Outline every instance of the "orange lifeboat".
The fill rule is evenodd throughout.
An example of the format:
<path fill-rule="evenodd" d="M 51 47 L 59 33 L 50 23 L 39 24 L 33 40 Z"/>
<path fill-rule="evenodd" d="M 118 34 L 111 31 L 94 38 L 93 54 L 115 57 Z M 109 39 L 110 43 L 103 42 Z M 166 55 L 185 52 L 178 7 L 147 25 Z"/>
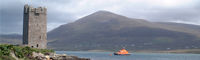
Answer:
<path fill-rule="evenodd" d="M 130 55 L 128 51 L 127 50 L 123 48 L 124 49 L 119 50 L 119 51 L 114 53 L 114 55 Z"/>

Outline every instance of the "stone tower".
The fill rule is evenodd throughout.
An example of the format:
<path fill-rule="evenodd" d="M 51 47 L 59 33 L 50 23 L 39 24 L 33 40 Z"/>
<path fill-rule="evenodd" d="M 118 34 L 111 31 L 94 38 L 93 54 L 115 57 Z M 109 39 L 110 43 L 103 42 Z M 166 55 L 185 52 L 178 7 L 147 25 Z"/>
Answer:
<path fill-rule="evenodd" d="M 47 9 L 43 7 L 34 8 L 26 4 L 24 7 L 24 11 L 23 24 L 23 44 L 33 48 L 45 49 L 47 44 L 47 39 L 46 41 L 47 37 L 46 32 L 47 29 L 46 24 L 47 24 L 46 19 L 47 21 L 46 15 Z"/>

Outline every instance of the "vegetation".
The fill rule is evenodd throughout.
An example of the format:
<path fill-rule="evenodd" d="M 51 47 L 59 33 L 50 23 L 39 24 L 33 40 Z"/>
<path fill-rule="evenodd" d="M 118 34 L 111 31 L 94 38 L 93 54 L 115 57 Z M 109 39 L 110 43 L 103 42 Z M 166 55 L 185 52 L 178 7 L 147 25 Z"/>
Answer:
<path fill-rule="evenodd" d="M 10 56 L 0 56 L 0 60 L 16 60 L 16 59 Z"/>
<path fill-rule="evenodd" d="M 0 47 L 0 60 L 4 59 L 8 60 L 12 60 L 14 59 L 10 57 L 13 57 L 11 55 L 12 51 L 14 53 L 16 57 L 20 58 L 24 58 L 27 59 L 27 57 L 32 55 L 32 52 L 43 53 L 55 52 L 53 50 L 43 49 L 29 48 L 31 47 L 25 46 L 27 47 L 19 46 L 5 44 L 1 44 Z"/>

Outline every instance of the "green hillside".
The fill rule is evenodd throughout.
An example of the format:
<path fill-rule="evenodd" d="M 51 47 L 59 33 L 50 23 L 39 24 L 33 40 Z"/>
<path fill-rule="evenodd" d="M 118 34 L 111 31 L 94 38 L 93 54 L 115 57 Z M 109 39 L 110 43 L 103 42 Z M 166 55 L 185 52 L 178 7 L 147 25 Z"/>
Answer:
<path fill-rule="evenodd" d="M 48 43 L 49 47 L 58 50 L 115 50 L 120 49 L 123 47 L 125 47 L 130 50 L 153 50 L 180 49 L 193 49 L 200 48 L 200 44 L 197 42 L 200 42 L 200 31 L 197 29 L 195 27 L 200 27 L 200 26 L 195 26 L 193 27 L 195 28 L 187 27 L 190 25 L 175 25 L 167 24 L 163 23 L 151 22 L 141 19 L 130 18 L 116 14 L 110 12 L 104 11 L 100 11 L 98 12 L 97 12 L 82 18 L 72 23 L 65 24 L 49 32 L 48 33 L 48 39 L 50 42 Z"/>

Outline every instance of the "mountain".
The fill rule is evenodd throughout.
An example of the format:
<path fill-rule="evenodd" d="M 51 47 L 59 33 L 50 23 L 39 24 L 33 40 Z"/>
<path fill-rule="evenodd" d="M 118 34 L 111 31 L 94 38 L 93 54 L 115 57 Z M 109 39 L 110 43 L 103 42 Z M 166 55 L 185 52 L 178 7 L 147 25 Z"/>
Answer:
<path fill-rule="evenodd" d="M 16 34 L 1 34 L 0 37 L 0 44 L 22 44 L 22 35 Z"/>
<path fill-rule="evenodd" d="M 104 11 L 99 11 L 92 14 L 77 20 L 75 22 L 62 25 L 49 32 L 48 33 L 48 40 L 50 41 L 47 45 L 51 48 L 58 50 L 114 50 L 119 49 L 123 47 L 127 47 L 127 49 L 132 50 L 157 50 L 176 49 L 187 49 L 200 48 L 200 44 L 197 42 L 200 42 L 200 29 L 199 31 L 200 26 L 191 25 L 187 24 L 172 23 L 158 22 L 150 22 L 143 19 L 140 19 L 130 18 L 116 14 L 110 12 Z"/>
<path fill-rule="evenodd" d="M 198 32 L 200 32 L 200 28 L 199 25 L 195 25 L 189 24 L 178 23 L 166 22 L 157 22 L 157 23 L 166 25 L 175 26 L 179 28 L 180 29 L 181 28 L 190 29 L 190 31 L 193 31 L 194 34 L 194 31 L 198 33 L 199 34 Z"/>

